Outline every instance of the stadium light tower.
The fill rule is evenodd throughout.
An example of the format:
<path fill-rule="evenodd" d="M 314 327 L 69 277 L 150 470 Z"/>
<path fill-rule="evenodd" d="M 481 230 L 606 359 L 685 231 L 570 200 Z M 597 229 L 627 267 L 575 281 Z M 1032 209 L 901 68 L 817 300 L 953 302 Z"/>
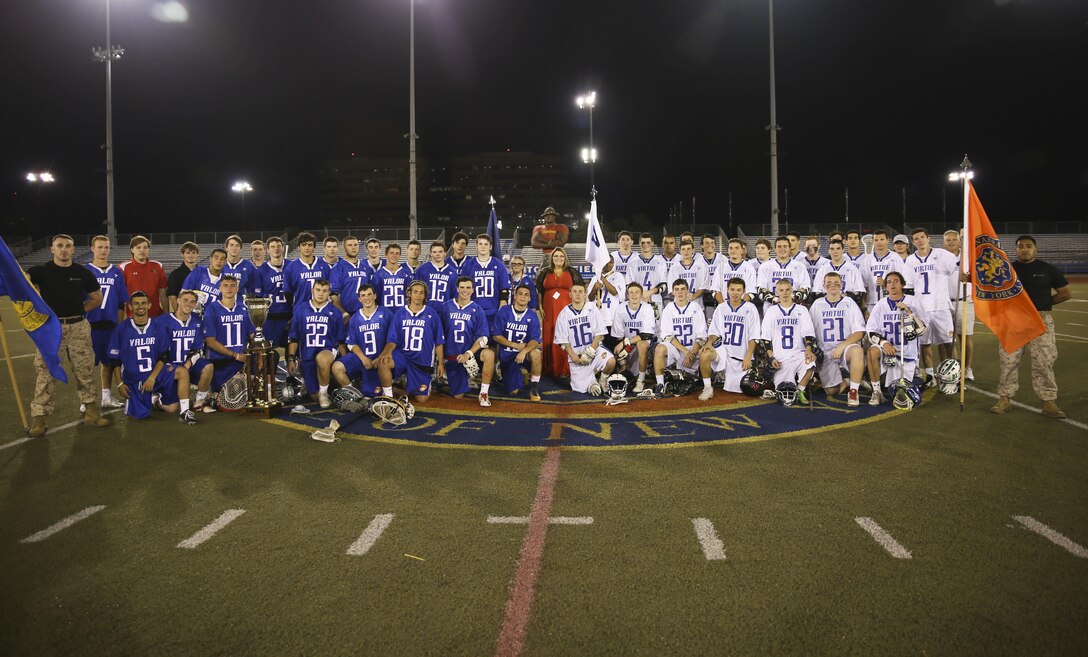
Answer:
<path fill-rule="evenodd" d="M 769 19 L 770 101 L 770 123 L 768 127 L 770 134 L 771 195 L 771 234 L 776 237 L 779 233 L 778 180 L 777 157 L 777 132 L 781 129 L 776 120 L 775 76 L 774 53 L 773 0 L 768 0 L 769 8 Z"/>
<path fill-rule="evenodd" d="M 116 243 L 116 232 L 114 194 L 114 174 L 112 124 L 112 93 L 111 70 L 113 60 L 119 60 L 125 52 L 121 46 L 112 44 L 111 35 L 110 6 L 110 0 L 106 0 L 106 48 L 92 48 L 92 55 L 95 60 L 106 64 L 106 142 L 104 148 L 106 156 L 107 214 L 107 235 L 112 243 Z"/>
<path fill-rule="evenodd" d="M 410 73 L 409 77 L 410 89 L 409 132 L 406 136 L 409 141 L 409 171 L 410 177 L 409 200 L 410 204 L 409 213 L 409 231 L 410 239 L 418 239 L 417 206 L 417 165 L 416 142 L 418 138 L 416 130 L 415 83 L 414 13 L 415 0 L 409 0 L 410 10 Z"/>
<path fill-rule="evenodd" d="M 241 180 L 243 181 L 237 181 L 232 185 L 231 189 L 233 192 L 241 194 L 242 220 L 243 228 L 245 225 L 245 219 L 246 215 L 245 208 L 245 202 L 246 194 L 255 191 L 251 184 L 247 181 Z"/>
<path fill-rule="evenodd" d="M 55 182 L 55 178 L 50 172 L 28 172 L 25 177 L 28 182 L 43 184 L 51 184 Z"/>
<path fill-rule="evenodd" d="M 591 91 L 583 95 L 579 95 L 575 100 L 577 106 L 581 109 L 588 109 L 589 115 L 589 148 L 582 148 L 582 160 L 589 165 L 591 189 L 594 189 L 594 167 L 597 157 L 597 153 L 593 143 L 593 112 L 596 102 L 597 95 L 595 91 Z"/>

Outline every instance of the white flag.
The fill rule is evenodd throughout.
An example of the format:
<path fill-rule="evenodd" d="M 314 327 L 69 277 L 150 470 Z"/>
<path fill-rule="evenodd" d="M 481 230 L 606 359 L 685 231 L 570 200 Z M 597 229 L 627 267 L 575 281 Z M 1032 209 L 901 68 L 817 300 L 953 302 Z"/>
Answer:
<path fill-rule="evenodd" d="M 586 245 L 586 261 L 593 265 L 596 274 L 600 274 L 611 258 L 597 216 L 596 199 L 591 202 L 589 222 Z"/>

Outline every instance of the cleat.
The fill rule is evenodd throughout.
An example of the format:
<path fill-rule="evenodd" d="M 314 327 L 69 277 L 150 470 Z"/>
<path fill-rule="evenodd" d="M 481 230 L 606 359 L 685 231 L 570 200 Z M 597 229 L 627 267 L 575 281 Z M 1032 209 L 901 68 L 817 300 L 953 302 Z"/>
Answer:
<path fill-rule="evenodd" d="M 971 367 L 967 367 L 965 371 L 965 376 L 966 380 L 973 381 L 975 380 L 975 375 L 974 377 L 973 371 Z"/>
<path fill-rule="evenodd" d="M 869 400 L 868 404 L 871 406 L 877 406 L 881 404 L 884 400 L 882 395 L 880 391 L 874 388 L 872 395 Z"/>
<path fill-rule="evenodd" d="M 491 407 L 492 404 L 489 398 L 489 393 L 480 393 L 479 398 L 479 405 L 482 407 Z"/>
<path fill-rule="evenodd" d="M 708 401 L 713 398 L 714 394 L 713 387 L 705 387 L 701 392 L 697 398 L 701 401 Z"/>
<path fill-rule="evenodd" d="M 798 389 L 796 392 L 796 402 L 800 404 L 804 404 L 808 405 L 809 401 L 806 390 Z"/>
<path fill-rule="evenodd" d="M 665 388 L 664 384 L 656 384 L 653 388 L 653 394 L 655 398 L 663 398 L 665 395 Z"/>
<path fill-rule="evenodd" d="M 187 410 L 179 415 L 179 422 L 189 426 L 193 426 L 197 424 L 195 413 L 191 410 Z"/>
<path fill-rule="evenodd" d="M 1006 413 L 1010 409 L 1011 405 L 1010 399 L 1007 397 L 1000 397 L 998 401 L 989 409 L 991 413 L 1002 415 Z"/>
<path fill-rule="evenodd" d="M 637 395 L 642 393 L 645 389 L 645 382 L 643 378 L 638 378 L 633 388 L 633 393 Z"/>
<path fill-rule="evenodd" d="M 1067 417 L 1066 413 L 1061 410 L 1057 405 L 1055 401 L 1052 400 L 1048 401 L 1043 401 L 1042 413 L 1048 417 L 1059 419 L 1063 419 Z"/>
<path fill-rule="evenodd" d="M 859 396 L 858 390 L 852 389 L 848 391 L 847 405 L 850 407 L 857 407 L 860 405 Z"/>
<path fill-rule="evenodd" d="M 125 406 L 125 402 L 117 399 L 111 396 L 102 399 L 101 404 L 101 408 L 111 409 L 122 408 Z"/>
<path fill-rule="evenodd" d="M 161 394 L 155 393 L 152 397 L 151 404 L 152 402 L 152 407 L 156 410 L 161 411 L 163 410 L 161 400 Z"/>
<path fill-rule="evenodd" d="M 331 407 L 332 403 L 328 393 L 324 392 L 318 395 L 319 400 L 319 404 L 322 409 L 327 409 Z"/>
<path fill-rule="evenodd" d="M 937 381 L 935 376 L 929 375 L 926 380 L 925 386 L 927 389 L 936 388 L 937 386 Z"/>
<path fill-rule="evenodd" d="M 198 402 L 193 405 L 192 410 L 195 412 L 202 412 L 208 414 L 216 412 L 216 409 L 211 405 L 205 402 Z"/>
<path fill-rule="evenodd" d="M 539 384 L 536 382 L 531 382 L 529 388 L 529 397 L 530 401 L 541 401 L 541 397 L 539 391 Z"/>

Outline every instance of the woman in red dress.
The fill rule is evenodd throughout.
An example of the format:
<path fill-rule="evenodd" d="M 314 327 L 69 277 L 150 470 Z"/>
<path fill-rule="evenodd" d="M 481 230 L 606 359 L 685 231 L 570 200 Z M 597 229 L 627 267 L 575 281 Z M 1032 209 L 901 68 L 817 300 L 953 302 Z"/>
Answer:
<path fill-rule="evenodd" d="M 551 252 L 550 261 L 545 262 L 546 267 L 537 276 L 536 283 L 539 295 L 542 320 L 543 374 L 557 378 L 562 377 L 569 377 L 569 367 L 566 353 L 560 346 L 553 344 L 556 319 L 561 310 L 571 303 L 570 289 L 575 283 L 584 284 L 583 280 L 578 271 L 572 268 L 564 248 L 558 247 Z"/>

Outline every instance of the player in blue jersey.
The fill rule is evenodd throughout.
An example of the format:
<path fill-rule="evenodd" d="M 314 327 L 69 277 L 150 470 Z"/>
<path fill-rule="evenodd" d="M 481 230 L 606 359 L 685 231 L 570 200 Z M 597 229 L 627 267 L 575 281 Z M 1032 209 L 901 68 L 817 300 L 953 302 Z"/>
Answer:
<path fill-rule="evenodd" d="M 481 234 L 476 237 L 477 257 L 469 259 L 463 268 L 462 275 L 473 279 L 475 287 L 474 300 L 485 311 L 489 323 L 493 320 L 499 307 L 506 305 L 509 293 L 509 277 L 505 266 L 499 259 L 492 256 L 492 238 L 485 234 Z"/>
<path fill-rule="evenodd" d="M 348 352 L 332 364 L 331 374 L 341 386 L 350 386 L 354 380 L 359 380 L 359 391 L 369 397 L 382 394 L 382 386 L 378 375 L 377 360 L 385 344 L 393 314 L 392 310 L 378 306 L 376 293 L 372 285 L 366 283 L 360 288 L 359 295 L 360 309 L 353 314 L 348 326 L 345 341 Z"/>
<path fill-rule="evenodd" d="M 359 240 L 353 236 L 346 236 L 342 242 L 344 256 L 340 258 L 337 265 L 333 268 L 330 281 L 332 289 L 331 301 L 342 313 L 344 324 L 348 323 L 352 315 L 360 309 L 359 292 L 361 286 L 370 282 L 371 274 L 369 270 L 359 258 Z"/>
<path fill-rule="evenodd" d="M 211 252 L 208 266 L 197 266 L 186 278 L 182 288 L 194 291 L 198 297 L 197 312 L 202 313 L 204 308 L 221 297 L 220 284 L 223 273 L 227 255 L 224 249 L 216 248 Z"/>
<path fill-rule="evenodd" d="M 520 368 L 528 362 L 530 375 L 529 396 L 530 401 L 540 401 L 539 384 L 542 368 L 541 337 L 541 327 L 539 318 L 536 313 L 528 308 L 530 296 L 529 285 L 519 285 L 514 291 L 513 303 L 499 308 L 491 325 L 492 340 L 498 345 L 498 365 L 501 369 L 503 383 L 510 394 L 517 394 L 524 383 Z"/>
<path fill-rule="evenodd" d="M 133 316 L 118 325 L 112 338 L 109 353 L 111 365 L 121 369 L 120 393 L 126 398 L 125 414 L 136 419 L 145 419 L 150 416 L 153 405 L 153 394 L 158 393 L 162 409 L 170 413 L 182 409 L 181 422 L 188 425 L 196 424 L 195 418 L 189 408 L 187 379 L 183 409 L 178 397 L 178 384 L 175 378 L 175 366 L 170 364 L 172 343 L 169 335 L 156 320 L 149 317 L 150 299 L 144 291 L 137 291 L 128 299 Z"/>
<path fill-rule="evenodd" d="M 508 298 L 512 298 L 513 290 L 519 285 L 528 285 L 531 291 L 531 296 L 528 307 L 534 311 L 539 309 L 539 300 L 534 277 L 526 273 L 526 264 L 523 256 L 513 256 L 510 260 L 510 266 L 511 272 L 509 278 L 509 286 L 510 292 Z"/>
<path fill-rule="evenodd" d="M 371 282 L 374 275 L 381 267 L 384 263 L 381 253 L 381 242 L 377 238 L 371 237 L 366 240 L 365 246 L 367 257 L 362 263 L 369 273 Z"/>
<path fill-rule="evenodd" d="M 471 278 L 463 276 L 457 280 L 458 297 L 447 302 L 441 314 L 446 342 L 444 346 L 446 357 L 445 368 L 451 396 L 461 398 L 469 390 L 470 370 L 479 372 L 481 379 L 479 403 L 482 407 L 490 407 L 489 390 L 494 370 L 495 360 L 494 350 L 488 349 L 490 326 L 483 309 L 473 300 L 474 284 Z"/>
<path fill-rule="evenodd" d="M 328 264 L 324 259 L 316 257 L 314 252 L 316 241 L 314 235 L 308 232 L 301 232 L 297 238 L 299 257 L 289 262 L 285 268 L 285 287 L 288 293 L 293 309 L 303 306 L 310 300 L 312 286 L 316 280 L 329 280 L 331 276 L 331 270 Z"/>
<path fill-rule="evenodd" d="M 187 407 L 190 384 L 194 382 L 197 386 L 197 396 L 192 408 L 194 412 L 204 411 L 206 413 L 216 412 L 214 406 L 206 403 L 210 389 L 214 368 L 205 356 L 202 319 L 194 312 L 197 301 L 197 295 L 192 290 L 184 290 L 177 296 L 177 307 L 174 312 L 160 317 L 158 320 L 171 340 L 171 364 L 175 366 L 175 379 L 178 383 L 178 393 L 183 406 L 182 414 Z M 187 418 L 182 418 L 183 422 L 189 423 Z"/>
<path fill-rule="evenodd" d="M 255 283 L 252 289 L 254 296 L 271 298 L 272 302 L 268 309 L 268 313 L 262 331 L 266 337 L 276 347 L 286 347 L 288 327 L 292 316 L 292 307 L 288 300 L 285 285 L 284 241 L 279 237 L 273 237 L 268 240 L 266 245 L 269 257 L 256 271 L 254 277 Z"/>
<path fill-rule="evenodd" d="M 397 310 L 405 305 L 407 287 L 414 278 L 414 274 L 404 265 L 400 262 L 401 248 L 397 243 L 390 243 L 385 249 L 386 259 L 385 264 L 377 270 L 371 282 L 378 294 L 379 304 L 392 310 Z"/>
<path fill-rule="evenodd" d="M 239 295 L 243 298 L 246 294 L 251 294 L 255 269 L 253 263 L 242 258 L 242 241 L 239 235 L 231 235 L 224 241 L 224 246 L 227 256 L 223 267 L 224 273 L 234 276 L 239 282 Z"/>
<path fill-rule="evenodd" d="M 457 278 L 456 268 L 446 260 L 445 247 L 441 241 L 434 241 L 429 248 L 430 260 L 420 266 L 416 274 L 416 279 L 426 283 L 428 290 L 428 305 L 438 312 L 443 312 L 446 302 L 454 298 Z"/>
<path fill-rule="evenodd" d="M 223 275 L 220 281 L 221 298 L 204 308 L 203 325 L 207 357 L 214 367 L 212 389 L 217 391 L 227 380 L 242 370 L 246 357 L 244 352 L 249 339 L 255 330 L 246 307 L 238 298 L 238 282 L 233 276 Z"/>
<path fill-rule="evenodd" d="M 444 336 L 441 319 L 437 313 L 426 305 L 427 287 L 420 281 L 412 281 L 407 288 L 408 304 L 395 312 L 389 326 L 386 343 L 378 359 L 378 371 L 384 396 L 392 396 L 392 379 L 407 374 L 407 391 L 413 403 L 424 403 L 429 398 L 433 373 L 444 376 Z"/>
<path fill-rule="evenodd" d="M 450 263 L 455 268 L 457 277 L 463 275 L 465 267 L 468 261 L 467 249 L 468 235 L 463 232 L 458 232 L 453 235 L 447 259 Z"/>
<path fill-rule="evenodd" d="M 332 365 L 336 358 L 344 353 L 344 324 L 339 310 L 329 302 L 331 287 L 329 281 L 319 280 L 312 286 L 312 298 L 308 303 L 295 309 L 289 332 L 286 359 L 288 374 L 293 376 L 297 370 L 301 369 L 306 392 L 318 400 L 322 409 L 328 408 L 332 405 L 328 392 Z"/>
<path fill-rule="evenodd" d="M 418 270 L 423 263 L 420 261 L 422 246 L 418 239 L 410 239 L 406 245 L 405 259 L 404 266 L 408 268 L 412 273 L 414 277 L 418 279 Z"/>
<path fill-rule="evenodd" d="M 107 236 L 99 235 L 92 238 L 91 244 L 93 260 L 84 266 L 96 277 L 103 297 L 98 307 L 86 313 L 86 318 L 90 325 L 92 342 L 96 365 L 101 364 L 101 408 L 120 408 L 124 406 L 124 402 L 113 398 L 110 391 L 112 385 L 108 355 L 110 343 L 117 324 L 125 319 L 126 313 L 126 301 L 129 296 L 123 273 L 120 268 L 109 263 L 110 241 Z"/>

